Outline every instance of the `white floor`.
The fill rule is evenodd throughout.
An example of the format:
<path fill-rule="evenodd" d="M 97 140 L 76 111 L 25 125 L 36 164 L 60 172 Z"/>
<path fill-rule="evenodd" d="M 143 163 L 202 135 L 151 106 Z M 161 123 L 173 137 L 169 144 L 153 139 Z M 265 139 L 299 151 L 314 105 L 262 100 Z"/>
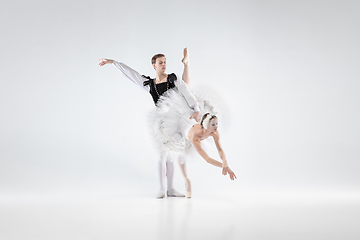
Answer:
<path fill-rule="evenodd" d="M 66 201 L 20 202 L 14 203 L 3 201 L 0 205 L 0 240 L 55 240 L 104 239 L 108 240 L 131 239 L 204 239 L 208 240 L 217 239 L 270 240 L 295 239 L 318 240 L 327 239 L 355 240 L 360 239 L 360 195 L 355 193 L 317 192 L 253 192 L 249 191 L 238 194 L 227 193 L 222 195 L 196 196 L 191 199 L 181 198 L 166 198 L 160 200 L 148 197 L 114 197 L 110 200 L 84 201 Z"/>

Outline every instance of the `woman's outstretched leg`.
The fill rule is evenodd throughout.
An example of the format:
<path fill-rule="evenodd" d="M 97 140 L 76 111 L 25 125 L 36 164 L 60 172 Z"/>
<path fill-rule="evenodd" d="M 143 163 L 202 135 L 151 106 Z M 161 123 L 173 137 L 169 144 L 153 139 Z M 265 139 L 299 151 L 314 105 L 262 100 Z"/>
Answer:
<path fill-rule="evenodd" d="M 187 48 L 184 48 L 184 58 L 182 60 L 183 65 L 184 63 L 184 68 L 182 78 L 185 83 L 190 86 L 190 78 L 189 61 L 189 53 Z"/>
<path fill-rule="evenodd" d="M 191 187 L 191 183 L 189 177 L 188 179 L 186 163 L 182 157 L 179 157 L 178 160 L 179 165 L 180 169 L 185 181 L 185 194 L 187 198 L 191 198 L 191 194 L 192 192 Z"/>

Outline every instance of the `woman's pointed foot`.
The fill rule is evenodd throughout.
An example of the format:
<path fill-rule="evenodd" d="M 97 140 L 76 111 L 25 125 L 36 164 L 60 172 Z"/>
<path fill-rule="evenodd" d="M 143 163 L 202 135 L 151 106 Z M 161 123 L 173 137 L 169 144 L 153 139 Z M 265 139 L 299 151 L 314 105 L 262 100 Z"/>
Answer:
<path fill-rule="evenodd" d="M 182 62 L 185 66 L 189 65 L 189 53 L 187 48 L 184 48 L 184 59 L 183 57 Z"/>
<path fill-rule="evenodd" d="M 185 178 L 185 194 L 187 198 L 191 198 L 192 192 L 191 186 L 191 182 L 189 178 Z"/>

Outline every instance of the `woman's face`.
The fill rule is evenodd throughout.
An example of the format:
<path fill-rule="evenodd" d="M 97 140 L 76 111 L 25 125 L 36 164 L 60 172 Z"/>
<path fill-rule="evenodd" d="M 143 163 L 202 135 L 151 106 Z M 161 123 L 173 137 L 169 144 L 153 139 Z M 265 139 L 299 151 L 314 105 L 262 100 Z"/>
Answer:
<path fill-rule="evenodd" d="M 165 72 L 166 68 L 166 59 L 165 57 L 161 57 L 156 59 L 156 63 L 154 65 L 153 63 L 154 69 L 158 72 Z"/>
<path fill-rule="evenodd" d="M 212 131 L 217 131 L 218 125 L 218 120 L 216 117 L 214 118 L 209 122 L 208 129 Z"/>

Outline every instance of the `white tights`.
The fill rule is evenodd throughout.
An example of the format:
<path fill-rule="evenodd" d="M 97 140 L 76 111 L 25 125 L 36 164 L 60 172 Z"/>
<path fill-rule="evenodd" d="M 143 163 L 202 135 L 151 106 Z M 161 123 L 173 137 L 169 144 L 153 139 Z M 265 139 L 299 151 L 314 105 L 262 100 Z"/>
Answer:
<path fill-rule="evenodd" d="M 161 191 L 165 191 L 165 178 L 166 176 L 167 184 L 167 191 L 172 190 L 174 189 L 173 185 L 174 169 L 174 162 L 168 159 L 160 159 L 158 167 L 159 167 L 159 173 L 160 189 Z M 185 180 L 188 178 L 186 165 L 185 161 L 183 161 L 179 156 L 178 160 L 179 166 L 182 174 Z"/>

